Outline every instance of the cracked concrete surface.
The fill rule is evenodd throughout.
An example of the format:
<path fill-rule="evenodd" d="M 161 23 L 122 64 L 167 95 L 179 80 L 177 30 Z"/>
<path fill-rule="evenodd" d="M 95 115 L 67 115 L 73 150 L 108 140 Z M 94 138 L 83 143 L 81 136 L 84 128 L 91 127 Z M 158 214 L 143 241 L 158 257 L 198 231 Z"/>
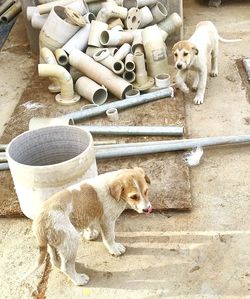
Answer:
<path fill-rule="evenodd" d="M 250 204 L 250 157 L 249 146 L 231 146 L 206 149 L 200 166 L 191 169 L 191 179 L 193 203 L 193 211 L 185 213 L 156 213 L 150 216 L 127 213 L 121 216 L 117 224 L 117 240 L 127 245 L 127 251 L 124 256 L 117 258 L 109 256 L 100 239 L 94 242 L 82 242 L 77 257 L 77 269 L 89 275 L 91 279 L 87 287 L 75 287 L 65 276 L 55 269 L 50 272 L 45 296 L 37 291 L 43 269 L 20 285 L 21 278 L 31 267 L 37 255 L 35 240 L 30 231 L 31 222 L 26 219 L 0 219 L 1 238 L 0 243 L 0 264 L 1 298 L 30 298 L 32 293 L 35 297 L 52 299 L 85 298 L 125 298 L 148 299 L 167 298 L 250 298 L 250 260 L 249 256 L 250 240 L 249 218 Z M 236 60 L 250 55 L 250 2 L 223 2 L 220 8 L 209 8 L 192 0 L 188 0 L 184 2 L 185 25 L 185 38 L 191 34 L 197 22 L 207 19 L 214 21 L 221 35 L 227 38 L 243 38 L 242 43 L 228 44 L 220 44 L 219 78 L 209 78 L 205 103 L 197 107 L 192 103 L 193 93 L 186 97 L 188 132 L 190 137 L 197 137 L 242 134 L 249 134 L 250 126 L 245 120 L 250 118 L 250 105 L 236 65 Z M 3 109 L 8 109 L 8 105 L 1 100 Z"/>

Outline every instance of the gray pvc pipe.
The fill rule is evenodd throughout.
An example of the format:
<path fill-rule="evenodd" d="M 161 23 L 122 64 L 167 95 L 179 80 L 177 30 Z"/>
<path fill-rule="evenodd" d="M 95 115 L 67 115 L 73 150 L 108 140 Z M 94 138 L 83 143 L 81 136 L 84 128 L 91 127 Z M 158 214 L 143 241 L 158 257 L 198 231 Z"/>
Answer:
<path fill-rule="evenodd" d="M 117 101 L 110 103 L 104 104 L 98 107 L 94 107 L 94 108 L 70 113 L 63 116 L 62 117 L 70 118 L 76 121 L 87 119 L 101 114 L 105 113 L 107 109 L 115 108 L 119 110 L 123 110 L 132 107 L 151 102 L 168 97 L 171 97 L 173 93 L 173 89 L 171 88 L 165 88 L 167 89 L 162 89 L 157 91 L 145 94 L 131 98 Z"/>
<path fill-rule="evenodd" d="M 184 128 L 180 126 L 94 126 L 96 125 L 91 126 L 87 126 L 83 125 L 85 126 L 79 126 L 89 131 L 94 135 L 95 134 L 110 135 L 114 135 L 123 136 L 121 135 L 129 136 L 133 135 L 138 136 L 182 136 L 184 131 Z"/>
<path fill-rule="evenodd" d="M 5 151 L 7 147 L 7 144 L 0 144 L 0 152 L 3 151 Z"/>
<path fill-rule="evenodd" d="M 9 168 L 9 167 L 8 163 L 0 163 L 0 171 L 3 170 L 8 170 Z"/>
<path fill-rule="evenodd" d="M 209 146 L 222 145 L 242 143 L 250 143 L 250 135 L 241 135 L 239 136 L 230 136 L 210 137 L 204 138 L 186 139 L 180 140 L 152 142 L 138 143 L 132 143 L 124 145 L 117 144 L 109 147 L 109 151 L 106 147 L 101 149 L 96 152 L 96 159 L 101 159 L 122 157 L 138 155 L 166 152 L 171 151 L 175 151 L 184 150 L 197 147 L 204 147 Z"/>

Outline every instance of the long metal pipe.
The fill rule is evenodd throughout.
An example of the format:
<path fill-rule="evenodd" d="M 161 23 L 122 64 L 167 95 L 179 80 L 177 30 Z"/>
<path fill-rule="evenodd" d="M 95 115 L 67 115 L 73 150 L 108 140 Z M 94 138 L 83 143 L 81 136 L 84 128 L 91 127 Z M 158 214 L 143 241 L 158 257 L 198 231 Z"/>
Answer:
<path fill-rule="evenodd" d="M 105 113 L 108 109 L 115 108 L 119 110 L 123 110 L 129 108 L 143 104 L 145 104 L 151 102 L 168 97 L 171 97 L 173 94 L 173 90 L 170 86 L 170 88 L 168 88 L 149 93 L 138 96 L 131 98 L 113 102 L 111 103 L 104 104 L 98 107 L 96 107 L 89 109 L 78 111 L 67 114 L 61 117 L 65 117 L 73 119 L 75 122 L 78 121 L 87 119 L 101 114 Z"/>
<path fill-rule="evenodd" d="M 182 136 L 184 131 L 184 128 L 180 126 L 104 126 L 92 125 L 88 126 L 84 125 L 85 126 L 79 126 L 89 131 L 93 134 L 111 135 L 126 136 L 160 136 Z"/>
<path fill-rule="evenodd" d="M 228 136 L 210 137 L 202 138 L 188 139 L 168 141 L 163 141 L 155 142 L 152 144 L 145 142 L 145 144 L 139 143 L 141 144 L 134 143 L 126 144 L 126 146 L 118 144 L 111 147 L 107 151 L 107 147 L 99 150 L 96 153 L 96 158 L 99 159 L 113 158 L 130 156 L 147 154 L 174 151 L 184 150 L 197 147 L 205 147 L 209 146 L 222 145 L 244 143 L 250 143 L 250 135 L 241 135 L 239 136 Z"/>

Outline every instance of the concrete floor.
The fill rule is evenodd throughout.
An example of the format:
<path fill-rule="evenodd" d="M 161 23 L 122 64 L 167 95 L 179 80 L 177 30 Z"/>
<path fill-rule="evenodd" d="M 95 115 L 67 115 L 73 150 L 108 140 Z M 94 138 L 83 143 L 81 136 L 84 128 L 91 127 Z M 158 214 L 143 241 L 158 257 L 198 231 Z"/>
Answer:
<path fill-rule="evenodd" d="M 99 239 L 96 243 L 84 242 L 79 249 L 77 270 L 86 272 L 92 279 L 87 287 L 75 287 L 61 273 L 54 269 L 49 274 L 48 280 L 42 276 L 43 270 L 24 282 L 20 282 L 22 277 L 31 267 L 37 254 L 36 242 L 30 231 L 31 221 L 24 219 L 1 219 L 0 264 L 1 298 L 30 298 L 32 293 L 34 297 L 51 299 L 98 298 L 106 299 L 113 298 L 132 299 L 181 298 L 250 298 L 250 260 L 249 256 L 250 240 L 249 218 L 250 204 L 250 160 L 249 146 L 223 147 L 215 149 L 206 149 L 200 166 L 191 169 L 191 178 L 193 202 L 193 210 L 188 213 L 156 213 L 150 216 L 127 214 L 121 216 L 117 225 L 117 239 L 128 247 L 125 256 L 117 258 L 109 256 Z M 193 94 L 186 96 L 187 120 L 189 137 L 199 137 L 238 134 L 249 134 L 250 105 L 236 65 L 236 60 L 250 55 L 250 4 L 246 2 L 235 3 L 226 2 L 219 8 L 209 8 L 191 0 L 186 0 L 184 4 L 185 24 L 185 38 L 190 35 L 198 21 L 210 19 L 215 23 L 222 36 L 228 38 L 244 38 L 240 44 L 221 44 L 220 51 L 219 78 L 209 79 L 205 103 L 196 107 L 192 102 Z"/>

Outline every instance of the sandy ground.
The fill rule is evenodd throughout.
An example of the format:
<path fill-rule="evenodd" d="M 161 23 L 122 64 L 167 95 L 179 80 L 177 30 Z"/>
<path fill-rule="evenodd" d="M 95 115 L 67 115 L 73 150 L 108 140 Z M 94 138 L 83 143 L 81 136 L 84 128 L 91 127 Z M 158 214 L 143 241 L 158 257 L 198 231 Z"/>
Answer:
<path fill-rule="evenodd" d="M 41 271 L 21 285 L 20 281 L 24 273 L 30 269 L 37 254 L 35 241 L 30 231 L 30 221 L 25 219 L 1 219 L 0 264 L 1 298 L 30 298 L 32 292 L 38 298 L 55 298 L 125 298 L 147 299 L 164 298 L 250 298 L 250 261 L 249 257 L 250 239 L 249 223 L 250 193 L 250 157 L 248 145 L 239 147 L 223 147 L 206 150 L 200 166 L 191 169 L 191 179 L 194 210 L 188 213 L 155 213 L 149 217 L 128 213 L 121 216 L 117 225 L 117 240 L 127 245 L 127 251 L 124 256 L 117 258 L 109 256 L 99 239 L 97 242 L 83 242 L 79 249 L 77 269 L 81 272 L 86 272 L 92 279 L 87 287 L 74 287 L 61 273 L 54 269 L 50 272 L 48 279 L 41 279 Z M 209 79 L 205 103 L 196 107 L 192 102 L 193 94 L 186 96 L 187 118 L 189 137 L 213 136 L 249 133 L 250 107 L 246 89 L 242 81 L 235 61 L 250 54 L 250 4 L 246 2 L 226 2 L 219 8 L 209 8 L 191 0 L 186 0 L 184 12 L 185 16 L 185 38 L 190 35 L 198 21 L 208 19 L 215 22 L 221 35 L 228 38 L 243 38 L 242 43 L 232 44 L 221 44 L 220 51 L 219 77 Z M 12 97 L 1 98 L 1 118 L 12 109 L 8 103 Z"/>

